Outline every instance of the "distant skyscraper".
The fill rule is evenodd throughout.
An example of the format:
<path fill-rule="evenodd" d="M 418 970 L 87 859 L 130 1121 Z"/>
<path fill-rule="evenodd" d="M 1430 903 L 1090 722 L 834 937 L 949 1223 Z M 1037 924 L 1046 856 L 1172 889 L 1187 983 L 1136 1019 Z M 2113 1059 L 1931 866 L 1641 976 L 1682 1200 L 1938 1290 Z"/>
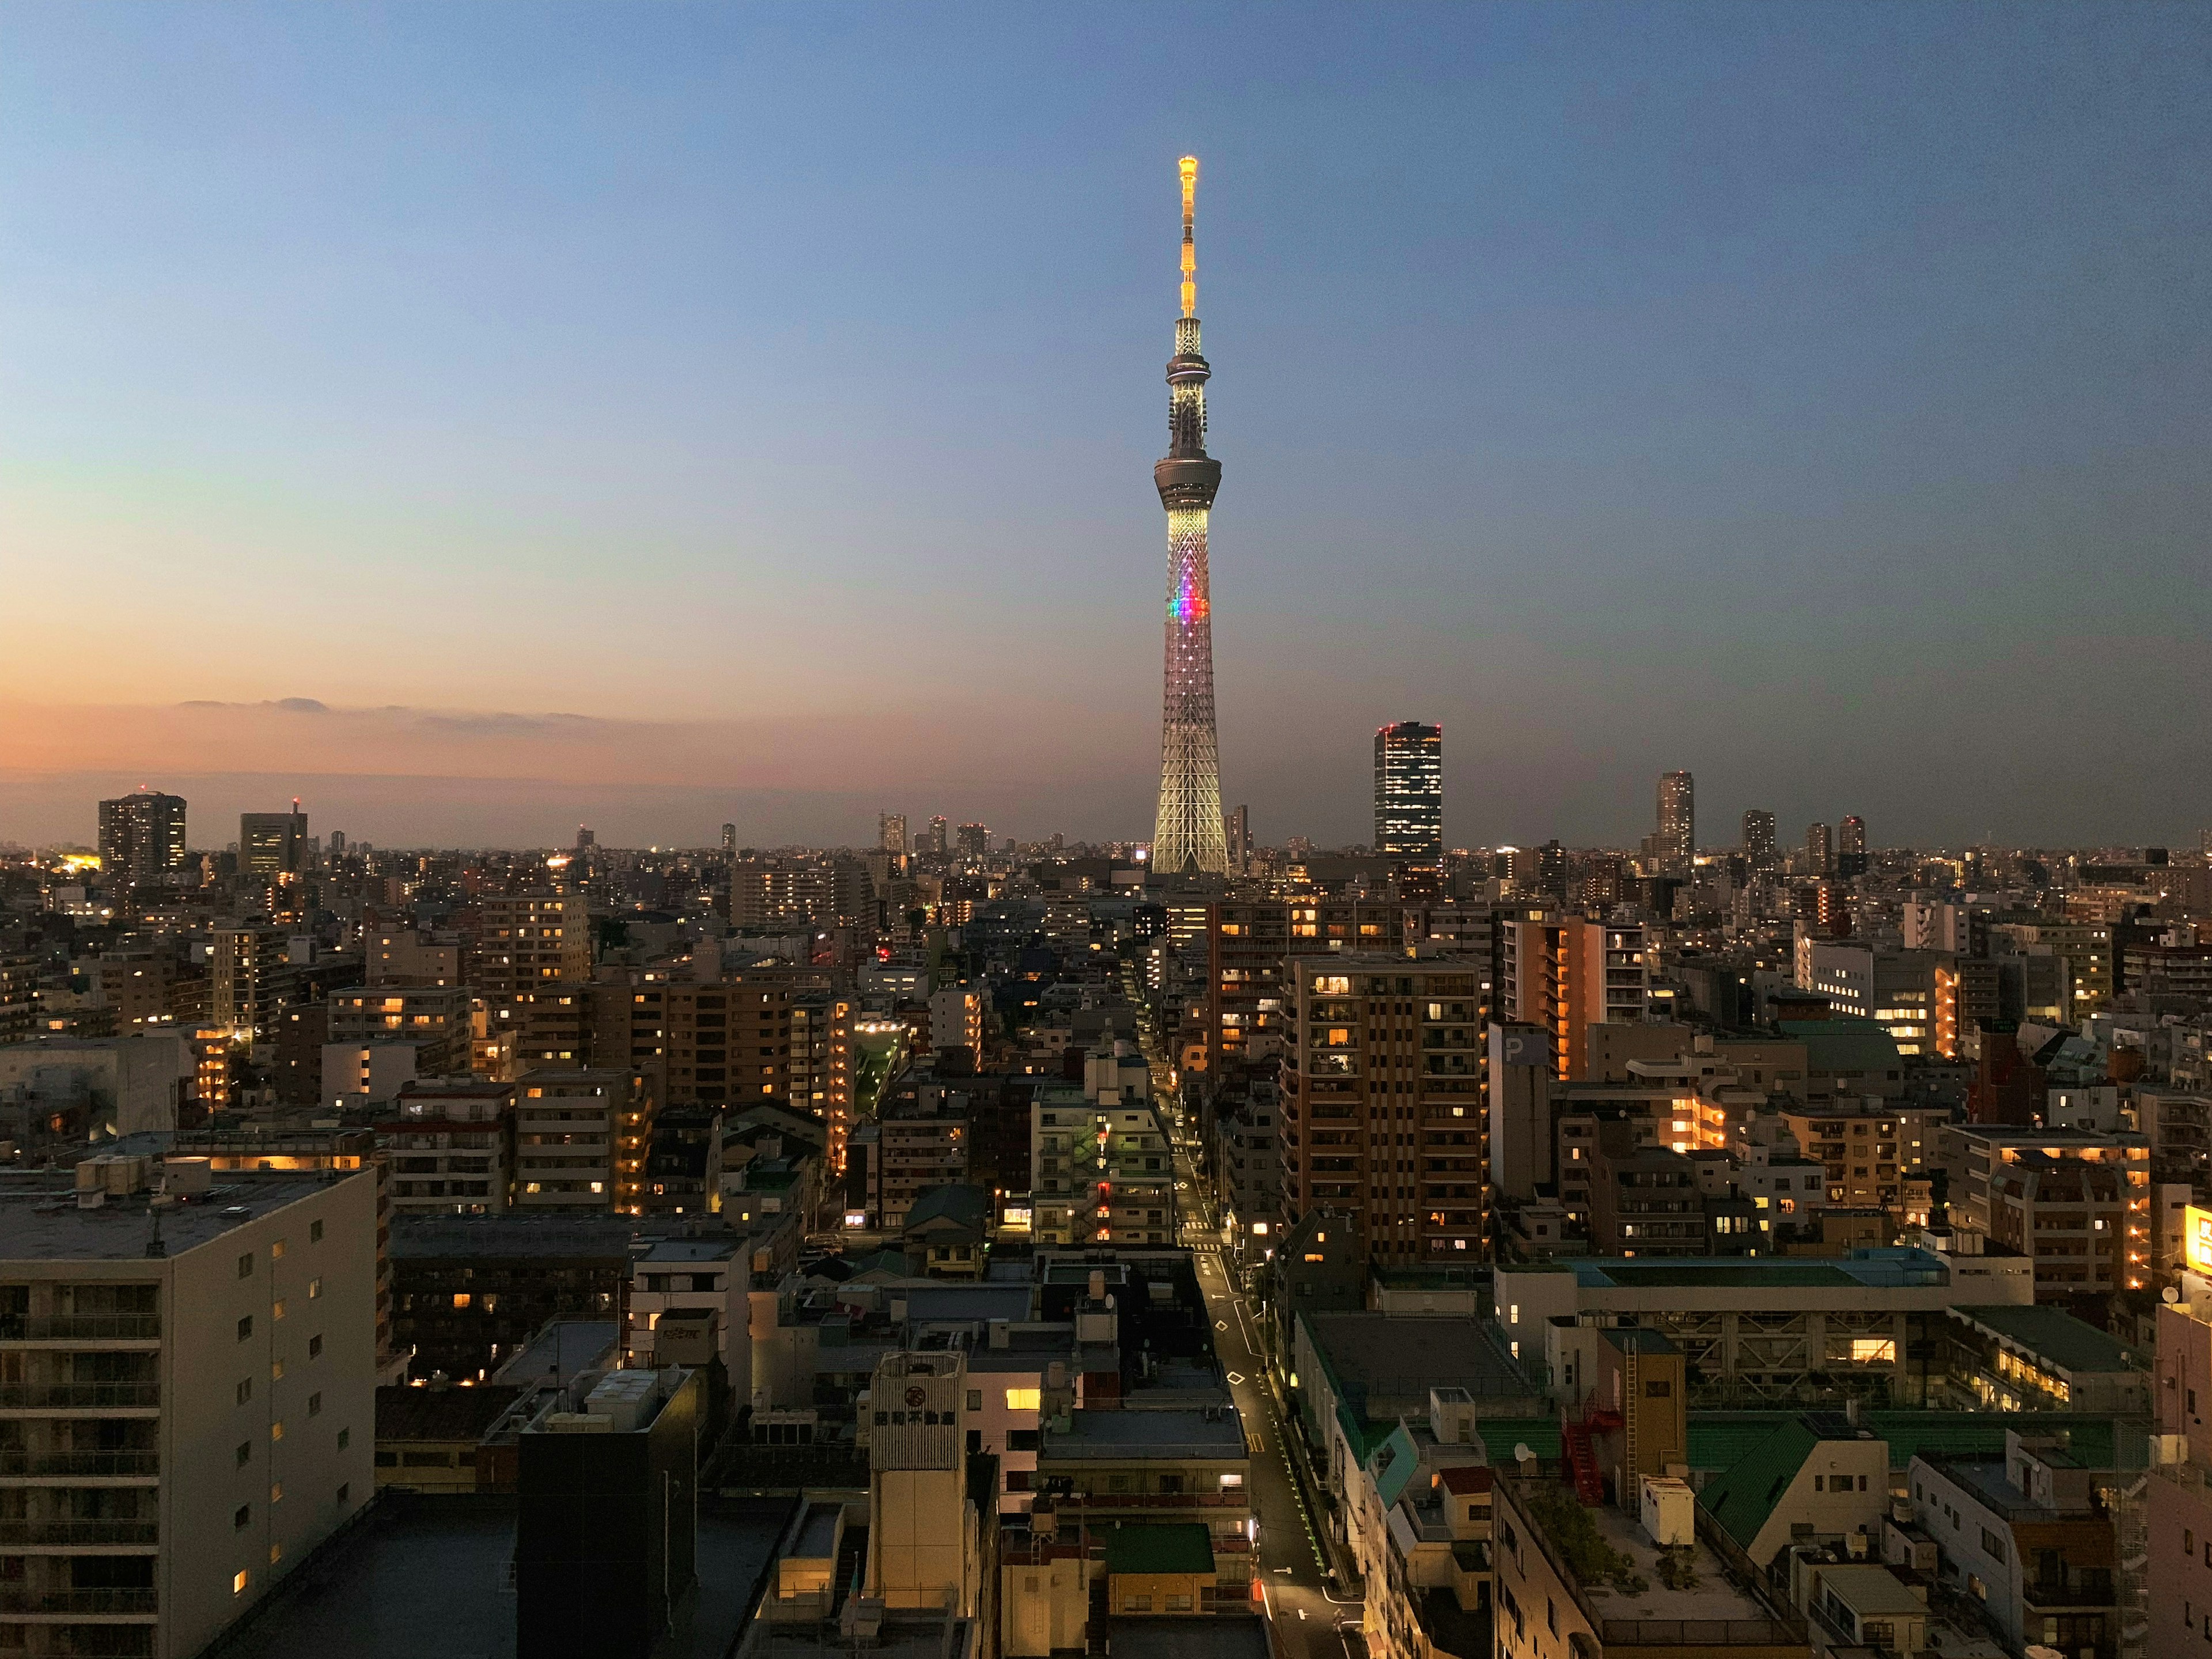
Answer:
<path fill-rule="evenodd" d="M 735 823 L 725 823 L 721 827 L 721 848 L 725 854 L 734 854 L 737 849 L 737 832 Z"/>
<path fill-rule="evenodd" d="M 1393 860 L 1402 871 L 1440 875 L 1443 865 L 1443 779 L 1441 726 L 1408 720 L 1377 729 L 1374 741 L 1374 846 L 1376 854 Z"/>
<path fill-rule="evenodd" d="M 1249 870 L 1252 848 L 1248 805 L 1241 805 L 1227 812 L 1225 823 L 1226 851 L 1231 871 L 1240 872 Z"/>
<path fill-rule="evenodd" d="M 1814 823 L 1808 827 L 1805 840 L 1807 874 L 1825 875 L 1832 873 L 1834 866 L 1832 830 L 1826 823 Z"/>
<path fill-rule="evenodd" d="M 1837 873 L 1845 878 L 1864 874 L 1869 866 L 1865 823 L 1863 818 L 1855 815 L 1845 817 L 1839 824 L 1837 844 Z"/>
<path fill-rule="evenodd" d="M 329 838 L 328 847 L 331 856 L 334 859 L 343 855 L 348 847 L 348 839 L 344 831 L 332 831 Z"/>
<path fill-rule="evenodd" d="M 1188 155 L 1180 161 L 1182 201 L 1182 312 L 1167 376 L 1170 389 L 1170 453 L 1154 467 L 1156 486 L 1170 521 L 1162 773 L 1152 860 L 1154 868 L 1173 875 L 1190 872 L 1226 875 L 1228 862 L 1219 786 L 1210 612 L 1208 520 L 1222 470 L 1206 453 L 1205 387 L 1211 369 L 1200 353 L 1200 325 L 1195 314 L 1194 205 L 1198 160 Z"/>
<path fill-rule="evenodd" d="M 924 850 L 940 857 L 946 855 L 951 849 L 948 820 L 942 816 L 934 816 L 930 821 L 929 840 Z"/>
<path fill-rule="evenodd" d="M 1750 809 L 1742 817 L 1742 842 L 1747 860 L 1754 869 L 1771 867 L 1775 861 L 1777 847 L 1776 818 L 1774 812 L 1759 809 Z"/>
<path fill-rule="evenodd" d="M 99 850 L 104 873 L 129 881 L 146 881 L 185 866 L 186 804 L 183 797 L 143 791 L 99 804 Z"/>
<path fill-rule="evenodd" d="M 988 855 L 990 837 L 988 826 L 981 823 L 968 823 L 958 826 L 956 851 L 964 858 L 981 859 Z"/>
<path fill-rule="evenodd" d="M 289 813 L 242 813 L 240 844 L 240 868 L 242 874 L 266 878 L 302 869 L 307 853 L 307 819 L 296 798 Z"/>
<path fill-rule="evenodd" d="M 909 851 L 908 838 L 908 821 L 904 814 L 878 813 L 879 849 L 903 858 Z"/>
<path fill-rule="evenodd" d="M 596 834 L 591 828 L 580 825 L 577 831 L 575 850 L 581 851 L 592 848 L 596 847 Z"/>
<path fill-rule="evenodd" d="M 1662 774 L 1658 783 L 1656 845 L 1660 862 L 1660 874 L 1687 874 L 1692 867 L 1696 846 L 1693 781 L 1692 774 L 1685 769 Z"/>

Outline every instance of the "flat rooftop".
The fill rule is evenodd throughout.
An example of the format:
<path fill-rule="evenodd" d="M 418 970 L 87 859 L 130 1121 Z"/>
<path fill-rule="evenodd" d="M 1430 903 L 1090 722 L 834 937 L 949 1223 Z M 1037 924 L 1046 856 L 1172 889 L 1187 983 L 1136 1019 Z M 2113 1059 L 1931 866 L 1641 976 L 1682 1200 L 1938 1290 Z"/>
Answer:
<path fill-rule="evenodd" d="M 1075 1412 L 1068 1429 L 1046 1431 L 1040 1456 L 1048 1461 L 1189 1457 L 1237 1459 L 1248 1455 L 1240 1422 L 1234 1409 L 1209 1415 L 1202 1410 L 1123 1410 Z"/>
<path fill-rule="evenodd" d="M 1826 1261 L 1771 1257 L 1718 1259 L 1578 1257 L 1559 1263 L 1585 1289 L 1654 1290 L 1660 1289 L 1753 1290 L 1889 1288 L 1916 1285 L 1942 1287 L 1948 1280 L 1948 1270 L 1936 1255 L 1914 1247 L 1856 1249 L 1845 1257 Z"/>
<path fill-rule="evenodd" d="M 469 1659 L 514 1659 L 518 1601 L 507 1577 L 515 1543 L 516 1502 L 511 1498 L 417 1498 L 386 1492 L 354 1532 L 301 1565 L 249 1623 L 210 1650 L 210 1659 L 286 1659 L 310 1652 L 323 1659 L 418 1659 L 424 1654 L 467 1656 Z M 790 1499 L 702 1503 L 697 1532 L 698 1600 L 687 1626 L 656 1653 L 656 1659 L 723 1659 L 745 1620 L 752 1582 L 772 1557 L 790 1510 Z"/>
<path fill-rule="evenodd" d="M 1717 1556 L 1701 1540 L 1692 1545 L 1694 1581 L 1687 1589 L 1670 1589 L 1662 1579 L 1658 1569 L 1660 1551 L 1638 1522 L 1615 1506 L 1603 1505 L 1587 1510 L 1605 1544 L 1632 1559 L 1636 1571 L 1650 1582 L 1648 1589 L 1632 1595 L 1617 1589 L 1601 1599 L 1606 1620 L 1717 1620 L 1764 1619 L 1771 1615 L 1754 1598 L 1729 1581 Z"/>
<path fill-rule="evenodd" d="M 650 1242 L 644 1252 L 633 1259 L 642 1265 L 692 1264 L 724 1261 L 732 1258 L 746 1242 L 743 1235 L 715 1238 L 658 1239 Z"/>
<path fill-rule="evenodd" d="M 1304 1322 L 1342 1398 L 1358 1401 L 1367 1414 L 1396 1416 L 1402 1411 L 1425 1411 L 1427 1391 L 1437 1386 L 1460 1387 L 1474 1397 L 1533 1396 L 1534 1390 L 1475 1321 L 1464 1316 L 1344 1310 L 1304 1316 Z"/>
<path fill-rule="evenodd" d="M 613 1216 L 537 1215 L 459 1216 L 400 1213 L 392 1218 L 388 1254 L 394 1259 L 549 1257 L 629 1259 L 630 1242 L 638 1230 L 633 1218 Z"/>
<path fill-rule="evenodd" d="M 1955 1306 L 1953 1310 L 1960 1317 L 2075 1376 L 2146 1370 L 2135 1351 L 2105 1332 L 2051 1304 L 1970 1304 Z"/>
<path fill-rule="evenodd" d="M 154 1206 L 147 1195 L 108 1199 L 97 1207 L 80 1208 L 73 1187 L 0 1191 L 0 1257 L 13 1261 L 145 1261 L 157 1221 L 165 1253 L 172 1257 L 216 1240 L 244 1222 L 255 1220 L 326 1190 L 336 1182 L 316 1172 L 225 1172 L 222 1181 L 190 1200 Z M 362 1178 L 358 1171 L 340 1174 L 337 1180 Z"/>

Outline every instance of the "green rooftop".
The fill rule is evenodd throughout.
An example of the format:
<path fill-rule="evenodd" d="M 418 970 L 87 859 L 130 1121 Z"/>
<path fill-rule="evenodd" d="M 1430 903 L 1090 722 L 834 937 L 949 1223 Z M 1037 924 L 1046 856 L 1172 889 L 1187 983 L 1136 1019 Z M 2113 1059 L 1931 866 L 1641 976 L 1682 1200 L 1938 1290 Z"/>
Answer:
<path fill-rule="evenodd" d="M 1208 1527 L 1202 1523 L 1122 1525 L 1113 1528 L 1106 1537 L 1106 1562 L 1109 1574 L 1212 1575 L 1216 1569 Z"/>
<path fill-rule="evenodd" d="M 2081 1375 L 2143 1369 L 2139 1355 L 2116 1339 L 2057 1307 L 2048 1305 L 1972 1304 L 1955 1306 L 1953 1313 L 2029 1351 L 2039 1358 L 2070 1374 Z"/>
<path fill-rule="evenodd" d="M 1748 1549 L 1810 1453 L 1820 1444 L 1820 1437 L 1799 1416 L 1775 1428 L 1741 1462 L 1706 1486 L 1698 1496 L 1698 1502 L 1740 1546 Z"/>

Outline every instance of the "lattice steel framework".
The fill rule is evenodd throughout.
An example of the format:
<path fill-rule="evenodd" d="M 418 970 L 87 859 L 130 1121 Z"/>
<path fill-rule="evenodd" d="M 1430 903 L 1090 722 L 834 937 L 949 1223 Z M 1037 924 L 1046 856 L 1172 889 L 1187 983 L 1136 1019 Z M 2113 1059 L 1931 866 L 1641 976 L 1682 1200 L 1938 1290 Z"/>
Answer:
<path fill-rule="evenodd" d="M 1207 556 L 1208 519 L 1220 478 L 1221 465 L 1206 455 L 1205 386 L 1211 371 L 1200 351 L 1195 304 L 1194 205 L 1198 161 L 1187 155 L 1179 163 L 1182 194 L 1182 310 L 1166 379 L 1170 387 L 1170 449 L 1155 466 L 1156 485 L 1169 519 L 1169 553 L 1161 786 L 1152 853 L 1153 867 L 1172 873 L 1227 874 L 1228 857 L 1219 787 Z"/>

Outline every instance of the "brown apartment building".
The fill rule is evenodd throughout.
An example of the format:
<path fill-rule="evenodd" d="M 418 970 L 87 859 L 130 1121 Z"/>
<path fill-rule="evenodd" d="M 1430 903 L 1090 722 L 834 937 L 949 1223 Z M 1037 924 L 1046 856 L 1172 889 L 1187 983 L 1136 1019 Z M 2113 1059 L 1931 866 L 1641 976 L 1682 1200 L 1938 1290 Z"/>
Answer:
<path fill-rule="evenodd" d="M 1281 1073 L 1280 1149 L 1285 1222 L 1318 1208 L 1355 1215 L 1370 1256 L 1383 1262 L 1474 1262 L 1488 1259 L 1488 1120 L 1481 1090 L 1481 962 L 1470 958 L 1349 952 L 1338 957 L 1297 959 L 1287 1002 L 1291 1017 Z"/>
<path fill-rule="evenodd" d="M 1301 957 L 1335 953 L 1395 950 L 1401 941 L 1402 912 L 1399 904 L 1377 899 L 1328 898 L 1316 896 L 1295 898 L 1223 899 L 1207 906 L 1209 981 L 1206 1008 L 1208 1057 L 1217 1073 L 1230 1060 L 1269 1059 L 1279 1041 L 1294 963 Z"/>

